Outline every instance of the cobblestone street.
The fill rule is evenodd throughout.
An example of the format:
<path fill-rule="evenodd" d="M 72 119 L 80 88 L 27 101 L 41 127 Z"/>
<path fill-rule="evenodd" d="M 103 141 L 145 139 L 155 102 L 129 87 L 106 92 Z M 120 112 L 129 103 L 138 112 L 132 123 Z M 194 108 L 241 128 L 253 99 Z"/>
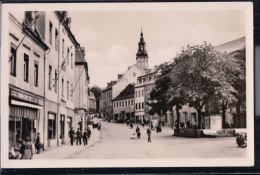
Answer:
<path fill-rule="evenodd" d="M 39 155 L 35 155 L 34 159 L 54 159 L 58 158 L 73 159 L 94 159 L 133 158 L 229 158 L 242 157 L 246 156 L 246 149 L 238 148 L 235 141 L 235 137 L 202 138 L 185 138 L 172 136 L 173 132 L 169 127 L 163 127 L 161 133 L 152 132 L 152 142 L 148 144 L 147 139 L 146 130 L 147 126 L 143 127 L 139 126 L 141 130 L 141 139 L 130 139 L 133 132 L 135 132 L 136 124 L 132 130 L 124 124 L 119 124 L 104 122 L 100 120 L 102 124 L 102 129 L 101 133 L 95 129 L 91 132 L 93 133 L 88 146 L 73 146 L 65 145 L 49 151 L 43 152 Z"/>

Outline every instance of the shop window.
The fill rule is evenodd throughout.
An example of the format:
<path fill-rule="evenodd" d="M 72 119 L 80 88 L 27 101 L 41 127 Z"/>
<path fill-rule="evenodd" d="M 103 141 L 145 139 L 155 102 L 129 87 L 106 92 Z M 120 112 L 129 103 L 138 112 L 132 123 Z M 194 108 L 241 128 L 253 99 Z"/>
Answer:
<path fill-rule="evenodd" d="M 11 47 L 11 51 L 10 62 L 11 69 L 10 70 L 11 75 L 17 76 L 16 75 L 16 49 L 13 47 Z"/>
<path fill-rule="evenodd" d="M 29 80 L 29 56 L 26 54 L 24 54 L 24 81 L 28 82 Z"/>
<path fill-rule="evenodd" d="M 55 139 L 56 137 L 56 115 L 54 114 L 48 114 L 48 139 Z"/>

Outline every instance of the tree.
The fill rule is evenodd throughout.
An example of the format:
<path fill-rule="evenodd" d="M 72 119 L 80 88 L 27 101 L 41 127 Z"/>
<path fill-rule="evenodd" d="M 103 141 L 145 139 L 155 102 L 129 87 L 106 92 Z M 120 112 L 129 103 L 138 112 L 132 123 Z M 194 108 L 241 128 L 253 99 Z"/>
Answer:
<path fill-rule="evenodd" d="M 171 74 L 171 81 L 175 82 L 175 86 L 177 86 L 177 93 L 178 91 L 182 92 L 182 98 L 190 107 L 194 107 L 197 111 L 198 115 L 198 120 L 199 128 L 202 128 L 202 111 L 206 104 L 208 104 L 212 99 L 228 101 L 234 99 L 232 93 L 236 92 L 231 83 L 232 81 L 232 74 L 227 74 L 231 67 L 236 67 L 236 63 L 226 54 L 222 54 L 218 52 L 209 44 L 205 43 L 201 45 L 189 46 L 189 45 L 185 48 L 183 48 L 179 54 L 175 57 L 174 62 L 174 68 Z M 176 92 L 176 87 L 173 87 L 175 90 Z"/>
<path fill-rule="evenodd" d="M 154 115 L 156 113 L 164 116 L 169 108 L 167 101 L 167 91 L 169 87 L 170 78 L 169 73 L 170 70 L 168 65 L 167 64 L 163 64 L 159 66 L 158 70 L 159 72 L 155 82 L 155 86 L 151 92 L 150 91 L 150 96 L 149 101 L 151 101 L 146 104 L 151 107 L 151 110 L 148 112 L 152 115 Z"/>

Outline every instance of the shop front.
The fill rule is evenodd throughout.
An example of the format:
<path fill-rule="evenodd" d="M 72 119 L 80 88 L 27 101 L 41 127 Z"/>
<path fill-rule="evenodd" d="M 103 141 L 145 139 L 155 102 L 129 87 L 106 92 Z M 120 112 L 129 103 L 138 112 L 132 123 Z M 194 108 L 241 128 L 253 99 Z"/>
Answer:
<path fill-rule="evenodd" d="M 41 99 L 38 99 L 34 97 L 27 94 L 23 94 L 19 92 L 12 90 L 10 95 L 9 114 L 9 148 L 12 148 L 20 138 L 21 139 L 23 140 L 28 136 L 30 137 L 32 142 L 34 143 L 36 139 L 37 132 L 41 132 L 39 130 L 40 114 L 41 114 L 43 110 L 42 106 L 30 103 L 31 101 L 28 100 L 33 100 L 39 104 L 40 104 Z M 17 98 L 13 98 L 13 97 L 15 93 L 16 97 Z M 29 101 L 25 101 L 25 97 L 27 100 Z"/>

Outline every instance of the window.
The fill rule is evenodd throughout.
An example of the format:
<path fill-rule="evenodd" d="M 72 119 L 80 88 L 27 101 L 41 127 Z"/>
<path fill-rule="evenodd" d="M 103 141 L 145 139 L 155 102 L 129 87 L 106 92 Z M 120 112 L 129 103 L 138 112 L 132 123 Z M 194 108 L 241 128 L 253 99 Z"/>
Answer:
<path fill-rule="evenodd" d="M 57 85 L 58 81 L 57 83 L 58 79 L 58 73 L 56 69 L 55 72 L 55 92 L 57 92 Z"/>
<path fill-rule="evenodd" d="M 136 90 L 136 96 L 135 94 L 136 98 L 138 96 L 138 92 Z"/>
<path fill-rule="evenodd" d="M 114 101 L 114 109 L 116 107 L 116 103 Z"/>
<path fill-rule="evenodd" d="M 56 115 L 54 114 L 50 114 L 49 112 L 48 117 L 48 139 L 55 139 L 56 137 Z"/>
<path fill-rule="evenodd" d="M 51 85 L 52 86 L 51 80 L 52 82 L 52 67 L 53 66 L 49 65 L 49 70 L 48 79 L 49 81 L 48 82 L 50 91 L 52 89 Z"/>
<path fill-rule="evenodd" d="M 136 111 L 138 108 L 138 103 L 136 103 Z"/>
<path fill-rule="evenodd" d="M 71 69 L 73 69 L 73 63 L 74 65 L 73 58 L 73 53 L 71 53 Z"/>
<path fill-rule="evenodd" d="M 11 51 L 10 64 L 11 64 L 10 67 L 11 65 L 10 72 L 10 73 L 15 76 L 16 76 L 16 49 L 13 47 L 11 47 Z"/>
<path fill-rule="evenodd" d="M 73 102 L 73 90 L 74 92 L 73 86 L 73 82 L 71 85 L 71 99 Z"/>
<path fill-rule="evenodd" d="M 121 102 L 120 100 L 119 105 L 121 108 Z"/>
<path fill-rule="evenodd" d="M 122 106 L 124 106 L 124 101 L 122 101 Z"/>
<path fill-rule="evenodd" d="M 138 92 L 140 98 L 141 95 L 140 90 Z"/>
<path fill-rule="evenodd" d="M 117 108 L 119 106 L 117 101 Z"/>
<path fill-rule="evenodd" d="M 64 79 L 62 77 L 62 95 L 64 98 Z"/>
<path fill-rule="evenodd" d="M 144 109 L 144 102 L 142 102 L 142 109 Z"/>
<path fill-rule="evenodd" d="M 36 62 L 34 65 L 34 85 L 37 86 L 38 86 L 38 65 Z"/>
<path fill-rule="evenodd" d="M 58 48 L 58 31 L 59 30 L 55 29 L 55 49 L 57 52 Z"/>
<path fill-rule="evenodd" d="M 26 54 L 24 54 L 24 81 L 28 82 L 29 80 L 29 56 Z"/>
<path fill-rule="evenodd" d="M 132 98 L 131 102 L 131 106 L 133 106 L 133 102 L 134 100 Z"/>
<path fill-rule="evenodd" d="M 130 106 L 130 100 L 128 100 L 128 106 Z"/>
<path fill-rule="evenodd" d="M 69 58 L 69 47 L 67 47 L 67 53 L 66 58 L 68 61 L 68 66 L 70 61 Z"/>
<path fill-rule="evenodd" d="M 125 106 L 127 106 L 127 101 L 125 99 Z"/>
<path fill-rule="evenodd" d="M 62 39 L 62 58 L 64 58 L 64 51 L 65 43 L 64 39 Z"/>
<path fill-rule="evenodd" d="M 49 43 L 52 44 L 52 30 L 53 26 L 51 22 L 49 22 Z"/>
<path fill-rule="evenodd" d="M 137 103 L 139 104 L 139 109 L 141 109 L 141 103 Z"/>
<path fill-rule="evenodd" d="M 142 90 L 142 96 L 144 96 L 144 90 Z"/>
<path fill-rule="evenodd" d="M 67 98 L 69 101 L 69 81 L 67 81 Z"/>

